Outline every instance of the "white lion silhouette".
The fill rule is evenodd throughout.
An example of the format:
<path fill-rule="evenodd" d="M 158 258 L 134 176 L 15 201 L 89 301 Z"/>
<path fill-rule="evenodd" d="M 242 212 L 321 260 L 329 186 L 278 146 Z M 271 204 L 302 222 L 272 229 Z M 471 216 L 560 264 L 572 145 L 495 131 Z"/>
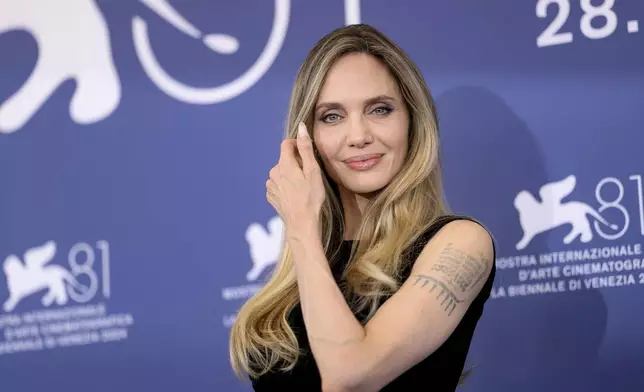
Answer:
<path fill-rule="evenodd" d="M 562 241 L 566 244 L 571 244 L 578 236 L 583 243 L 591 242 L 593 235 L 587 214 L 593 217 L 603 224 L 614 230 L 618 229 L 616 225 L 609 224 L 599 213 L 586 203 L 575 201 L 562 203 L 562 199 L 571 193 L 576 185 L 576 178 L 573 174 L 562 180 L 546 184 L 541 187 L 539 193 L 542 202 L 537 201 L 531 193 L 525 190 L 519 192 L 514 200 L 514 205 L 518 212 L 520 224 L 523 231 L 523 237 L 516 245 L 516 250 L 522 250 L 539 234 L 565 224 L 572 224 L 572 229 Z"/>
<path fill-rule="evenodd" d="M 121 95 L 120 81 L 113 62 L 108 28 L 95 0 L 69 0 L 61 1 L 39 0 L 0 0 L 0 33 L 13 30 L 25 30 L 32 34 L 38 44 L 39 56 L 34 70 L 23 86 L 4 103 L 0 107 L 0 132 L 9 133 L 21 128 L 39 109 L 55 90 L 67 79 L 75 79 L 76 89 L 71 101 L 70 108 L 71 119 L 80 124 L 86 124 L 98 121 L 110 115 L 118 105 Z"/>
<path fill-rule="evenodd" d="M 9 296 L 3 306 L 4 312 L 11 312 L 21 300 L 44 289 L 48 289 L 47 293 L 42 297 L 42 304 L 47 307 L 54 302 L 59 305 L 67 304 L 68 298 L 65 282 L 82 291 L 87 291 L 87 288 L 82 285 L 63 267 L 56 265 L 44 266 L 52 260 L 56 252 L 56 243 L 50 240 L 42 245 L 28 249 L 24 255 L 25 264 L 15 255 L 9 255 L 5 260 L 3 266 L 7 281 Z"/>
<path fill-rule="evenodd" d="M 249 225 L 245 236 L 249 246 L 253 267 L 247 274 L 247 280 L 252 281 L 256 280 L 266 268 L 276 263 L 280 255 L 283 235 L 283 221 L 277 216 L 270 219 L 268 223 L 268 233 L 260 223 L 253 223 Z"/>

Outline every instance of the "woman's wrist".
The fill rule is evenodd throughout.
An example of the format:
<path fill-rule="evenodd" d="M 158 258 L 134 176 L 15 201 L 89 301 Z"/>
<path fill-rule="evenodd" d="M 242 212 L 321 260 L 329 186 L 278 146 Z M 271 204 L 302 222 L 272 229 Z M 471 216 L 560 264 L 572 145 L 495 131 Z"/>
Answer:
<path fill-rule="evenodd" d="M 286 240 L 293 246 L 299 244 L 309 245 L 313 242 L 320 242 L 320 234 L 319 221 L 316 219 L 306 219 L 304 218 L 299 220 L 294 224 L 286 225 Z"/>

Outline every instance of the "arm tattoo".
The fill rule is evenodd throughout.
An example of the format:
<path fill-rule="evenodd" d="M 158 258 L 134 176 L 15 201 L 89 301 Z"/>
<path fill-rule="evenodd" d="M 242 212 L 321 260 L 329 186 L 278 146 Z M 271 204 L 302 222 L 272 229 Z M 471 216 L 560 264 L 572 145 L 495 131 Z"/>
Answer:
<path fill-rule="evenodd" d="M 422 283 L 421 288 L 426 286 L 431 282 L 430 293 L 439 288 L 436 299 L 442 299 L 441 305 L 450 316 L 458 303 L 462 303 L 467 293 L 486 275 L 487 263 L 483 256 L 477 258 L 460 250 L 453 248 L 451 243 L 441 252 L 438 260 L 428 271 L 435 274 L 431 276 L 419 274 L 413 275 L 416 279 L 413 283 L 415 285 Z"/>

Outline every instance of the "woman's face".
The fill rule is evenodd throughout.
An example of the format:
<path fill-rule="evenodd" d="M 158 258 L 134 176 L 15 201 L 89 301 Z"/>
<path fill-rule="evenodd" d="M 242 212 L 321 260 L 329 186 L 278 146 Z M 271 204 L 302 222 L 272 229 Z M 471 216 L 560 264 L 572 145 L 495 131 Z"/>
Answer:
<path fill-rule="evenodd" d="M 367 194 L 378 191 L 385 187 L 400 170 L 407 155 L 408 143 L 409 115 L 397 85 L 387 68 L 375 58 L 366 54 L 349 54 L 339 59 L 329 71 L 315 107 L 313 137 L 325 168 L 333 181 L 340 187 L 358 194 Z"/>

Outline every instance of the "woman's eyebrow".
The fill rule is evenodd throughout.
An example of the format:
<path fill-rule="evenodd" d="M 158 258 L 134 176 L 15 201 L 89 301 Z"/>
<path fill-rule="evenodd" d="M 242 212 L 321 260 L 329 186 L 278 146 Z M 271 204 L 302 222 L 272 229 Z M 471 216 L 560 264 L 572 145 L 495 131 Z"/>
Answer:
<path fill-rule="evenodd" d="M 384 94 L 373 97 L 366 99 L 364 104 L 369 105 L 377 102 L 388 101 L 395 101 L 395 98 L 385 94 Z M 330 109 L 342 108 L 344 106 L 338 102 L 320 102 L 316 107 L 316 111 L 322 108 L 329 110 Z"/>

